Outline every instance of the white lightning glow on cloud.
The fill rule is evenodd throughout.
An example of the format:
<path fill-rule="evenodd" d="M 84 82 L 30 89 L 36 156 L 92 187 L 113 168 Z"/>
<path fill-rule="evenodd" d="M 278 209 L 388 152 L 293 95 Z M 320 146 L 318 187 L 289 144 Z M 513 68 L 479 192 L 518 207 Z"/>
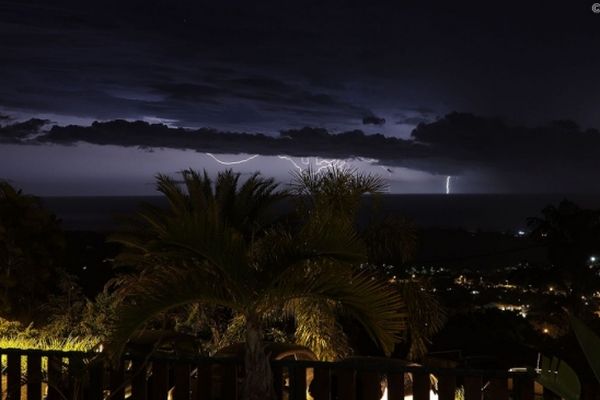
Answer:
<path fill-rule="evenodd" d="M 217 158 L 214 154 L 210 153 L 204 153 L 207 155 L 214 159 L 214 160 L 220 164 L 228 166 L 232 165 L 236 165 L 245 163 L 259 157 L 258 153 L 245 159 L 240 160 L 236 161 L 223 161 Z"/>
<path fill-rule="evenodd" d="M 373 163 L 378 161 L 377 159 L 371 158 L 358 157 L 358 160 L 363 161 L 369 163 Z"/>
<path fill-rule="evenodd" d="M 446 194 L 450 194 L 451 190 L 451 176 L 447 176 L 446 179 Z"/>

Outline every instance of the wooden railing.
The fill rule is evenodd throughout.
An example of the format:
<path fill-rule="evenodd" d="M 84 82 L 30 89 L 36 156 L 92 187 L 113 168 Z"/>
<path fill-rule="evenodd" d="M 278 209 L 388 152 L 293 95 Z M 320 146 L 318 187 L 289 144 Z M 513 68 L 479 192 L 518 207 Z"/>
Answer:
<path fill-rule="evenodd" d="M 91 353 L 0 349 L 3 375 L 0 384 L 3 400 L 80 400 L 126 399 L 143 400 L 232 400 L 240 398 L 243 371 L 242 364 L 234 358 L 189 358 L 160 355 L 144 357 L 127 354 L 115 366 L 104 363 L 101 353 Z M 465 400 L 535 400 L 534 376 L 528 373 L 488 370 L 412 367 L 387 359 L 369 359 L 365 358 L 332 363 L 307 361 L 281 360 L 272 362 L 275 391 L 279 399 L 295 400 L 308 399 L 309 394 L 316 400 L 376 400 L 386 396 L 388 400 L 411 398 L 415 400 L 428 400 L 433 392 L 442 400 L 454 400 L 458 389 Z M 598 393 L 586 392 L 583 398 L 592 400 Z M 557 399 L 547 390 L 543 395 L 543 399 Z"/>

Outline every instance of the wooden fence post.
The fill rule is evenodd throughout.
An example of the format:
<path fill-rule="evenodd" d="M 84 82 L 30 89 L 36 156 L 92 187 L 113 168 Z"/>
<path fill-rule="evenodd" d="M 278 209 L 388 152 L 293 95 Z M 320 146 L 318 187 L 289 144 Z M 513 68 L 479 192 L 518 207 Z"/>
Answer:
<path fill-rule="evenodd" d="M 438 377 L 438 382 L 439 400 L 455 400 L 456 384 L 456 375 L 449 375 L 443 374 Z"/>
<path fill-rule="evenodd" d="M 336 370 L 337 381 L 335 386 L 337 390 L 337 399 L 352 400 L 356 400 L 356 391 L 355 370 L 348 368 L 341 368 Z"/>
<path fill-rule="evenodd" d="M 174 368 L 174 393 L 173 400 L 190 400 L 190 365 L 186 363 L 175 363 Z"/>
<path fill-rule="evenodd" d="M 62 400 L 61 390 L 62 370 L 62 357 L 58 355 L 54 354 L 50 354 L 47 358 L 47 400 Z"/>
<path fill-rule="evenodd" d="M 87 396 L 87 400 L 103 400 L 104 380 L 104 367 L 103 362 L 97 361 L 92 363 L 89 367 L 89 384 Z"/>
<path fill-rule="evenodd" d="M 282 400 L 283 398 L 283 388 L 284 384 L 283 379 L 283 372 L 284 374 L 283 368 L 279 365 L 274 365 L 272 368 L 273 375 L 273 379 L 275 395 L 277 400 Z"/>
<path fill-rule="evenodd" d="M 378 372 L 368 371 L 359 371 L 356 376 L 357 384 L 357 394 L 361 400 L 378 400 L 382 397 L 381 386 L 381 381 L 380 376 Z"/>
<path fill-rule="evenodd" d="M 151 386 L 151 390 L 150 394 L 152 400 L 165 400 L 167 399 L 169 375 L 168 364 L 164 361 L 153 360 L 152 363 Z"/>
<path fill-rule="evenodd" d="M 197 369 L 195 385 L 192 386 L 192 400 L 212 400 L 212 389 L 213 385 L 212 376 L 212 365 L 198 365 Z"/>
<path fill-rule="evenodd" d="M 299 366 L 294 366 L 289 368 L 289 396 L 290 400 L 306 400 L 306 368 Z"/>
<path fill-rule="evenodd" d="M 331 377 L 329 368 L 321 367 L 315 367 L 313 370 L 313 380 L 309 388 L 309 391 L 312 397 L 316 400 L 331 400 Z"/>
<path fill-rule="evenodd" d="M 484 400 L 509 400 L 508 380 L 508 376 L 503 378 L 494 378 L 490 379 L 489 384 L 484 391 Z"/>
<path fill-rule="evenodd" d="M 132 363 L 131 373 L 132 375 L 132 396 L 133 400 L 147 400 L 147 363 L 142 360 L 133 360 Z"/>
<path fill-rule="evenodd" d="M 514 393 L 514 398 L 517 400 L 534 400 L 534 381 L 533 377 L 525 375 L 517 376 L 513 377 L 514 387 L 513 389 Z"/>
<path fill-rule="evenodd" d="M 388 400 L 404 400 L 405 396 L 405 374 L 401 372 L 395 372 L 387 374 L 387 380 Z"/>
<path fill-rule="evenodd" d="M 425 372 L 413 372 L 413 396 L 414 400 L 429 400 L 431 385 L 429 373 Z"/>
<path fill-rule="evenodd" d="M 12 352 L 7 355 L 7 400 L 21 400 L 21 353 Z"/>
<path fill-rule="evenodd" d="M 28 400 L 41 400 L 42 396 L 42 382 L 41 359 L 41 355 L 37 352 L 32 352 L 28 353 L 27 360 L 27 370 L 26 374 L 27 390 L 27 394 Z"/>
<path fill-rule="evenodd" d="M 482 400 L 482 376 L 465 376 L 464 379 L 465 396 L 465 400 Z"/>
<path fill-rule="evenodd" d="M 109 380 L 110 400 L 125 400 L 125 381 L 124 360 L 120 360 L 118 364 L 115 368 L 111 368 L 109 374 Z"/>
<path fill-rule="evenodd" d="M 64 385 L 66 392 L 67 390 L 66 397 L 71 400 L 78 400 L 82 399 L 83 393 L 83 384 L 85 375 L 87 371 L 83 360 L 83 355 L 74 353 L 69 356 L 68 371 L 66 377 L 66 381 Z"/>
<path fill-rule="evenodd" d="M 222 398 L 224 400 L 237 400 L 238 394 L 238 387 L 237 364 L 223 364 L 224 370 L 224 374 L 221 388 Z"/>

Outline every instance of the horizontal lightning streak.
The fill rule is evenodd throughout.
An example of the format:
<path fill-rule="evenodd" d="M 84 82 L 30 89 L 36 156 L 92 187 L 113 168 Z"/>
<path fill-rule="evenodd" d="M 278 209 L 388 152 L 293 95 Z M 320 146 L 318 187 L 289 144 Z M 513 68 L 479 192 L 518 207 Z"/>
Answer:
<path fill-rule="evenodd" d="M 256 154 L 254 155 L 242 160 L 234 161 L 223 161 L 219 159 L 211 153 L 204 153 L 207 155 L 214 159 L 214 160 L 220 164 L 225 165 L 236 165 L 245 163 L 254 159 L 258 157 L 260 155 Z"/>

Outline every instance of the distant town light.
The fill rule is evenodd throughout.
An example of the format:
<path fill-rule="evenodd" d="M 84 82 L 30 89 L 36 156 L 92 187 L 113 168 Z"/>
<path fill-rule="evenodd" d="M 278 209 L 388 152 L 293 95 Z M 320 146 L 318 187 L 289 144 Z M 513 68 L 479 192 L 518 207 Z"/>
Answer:
<path fill-rule="evenodd" d="M 589 259 L 591 263 L 596 262 L 597 258 L 597 257 L 593 255 L 592 256 L 591 255 Z"/>
<path fill-rule="evenodd" d="M 526 234 L 526 232 L 522 230 L 518 230 L 517 233 L 518 236 L 525 236 Z"/>
<path fill-rule="evenodd" d="M 549 333 L 549 329 L 548 328 L 544 328 L 543 331 L 544 334 L 548 334 Z"/>

